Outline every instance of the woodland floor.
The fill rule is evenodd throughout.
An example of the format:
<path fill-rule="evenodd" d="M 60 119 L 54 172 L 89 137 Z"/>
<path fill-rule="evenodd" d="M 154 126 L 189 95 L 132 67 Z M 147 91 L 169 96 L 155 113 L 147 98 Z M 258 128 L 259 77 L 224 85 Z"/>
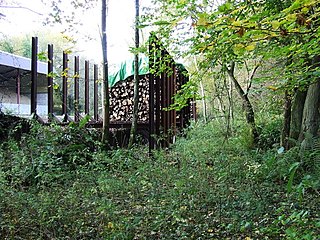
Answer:
<path fill-rule="evenodd" d="M 320 239 L 320 224 L 319 165 L 320 153 L 314 152 L 300 156 L 297 147 L 285 153 L 278 153 L 276 148 L 269 148 L 272 131 L 265 132 L 265 148 L 250 148 L 250 141 L 244 129 L 240 129 L 226 140 L 218 123 L 194 124 L 188 130 L 185 137 L 179 139 L 170 149 L 155 151 L 150 158 L 146 147 L 138 146 L 130 150 L 120 149 L 105 151 L 96 139 L 96 132 L 73 126 L 63 129 L 59 126 L 43 127 L 31 122 L 29 131 L 22 131 L 20 125 L 6 125 L 0 121 L 4 141 L 1 145 L 0 158 L 0 239 L 247 239 Z"/>

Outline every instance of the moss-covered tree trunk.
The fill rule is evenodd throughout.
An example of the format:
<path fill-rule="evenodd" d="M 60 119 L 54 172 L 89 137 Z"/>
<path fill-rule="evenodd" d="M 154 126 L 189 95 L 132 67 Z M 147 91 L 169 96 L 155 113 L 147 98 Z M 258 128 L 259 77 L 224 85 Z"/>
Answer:
<path fill-rule="evenodd" d="M 289 147 L 292 147 L 296 145 L 298 141 L 301 130 L 303 114 L 303 111 L 307 93 L 307 91 L 298 89 L 295 93 L 294 96 L 292 103 L 291 118 L 290 126 L 289 143 Z"/>
<path fill-rule="evenodd" d="M 285 95 L 284 112 L 284 116 L 282 132 L 281 137 L 281 146 L 283 146 L 287 151 L 289 148 L 289 137 L 290 133 L 291 115 L 291 109 L 292 103 L 291 94 L 287 91 L 286 90 Z"/>
<path fill-rule="evenodd" d="M 318 134 L 319 125 L 319 121 L 320 113 L 319 115 L 320 99 L 320 80 L 318 80 L 318 81 L 310 85 L 308 89 L 303 112 L 302 125 L 300 134 L 299 139 L 301 143 L 301 150 L 310 149 L 314 146 L 313 145 L 315 138 Z"/>

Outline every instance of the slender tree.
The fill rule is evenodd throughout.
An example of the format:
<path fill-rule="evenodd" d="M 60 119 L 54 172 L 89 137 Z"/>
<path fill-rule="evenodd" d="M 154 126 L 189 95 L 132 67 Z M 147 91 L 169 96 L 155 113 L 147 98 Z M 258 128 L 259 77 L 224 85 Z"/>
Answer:
<path fill-rule="evenodd" d="M 205 93 L 202 78 L 199 82 L 200 88 L 200 95 L 202 99 L 202 107 L 203 119 L 206 124 L 207 121 L 207 110 L 206 112 L 207 108 L 205 98 Z M 194 63 L 196 71 L 199 73 L 200 71 L 198 64 L 197 59 L 198 58 L 194 57 Z"/>
<path fill-rule="evenodd" d="M 227 66 L 227 72 L 235 87 L 242 101 L 244 111 L 245 111 L 246 116 L 246 120 L 250 127 L 253 136 L 254 144 L 257 144 L 259 139 L 259 134 L 256 126 L 254 110 L 250 100 L 248 96 L 248 92 L 250 88 L 251 87 L 248 87 L 247 92 L 244 91 L 239 82 L 236 78 L 235 75 L 235 62 L 231 62 L 229 69 Z M 249 76 L 250 82 L 251 82 L 255 72 L 257 70 L 258 66 L 258 64 L 254 69 L 251 76 Z"/>
<path fill-rule="evenodd" d="M 107 38 L 106 27 L 107 21 L 106 23 L 107 11 L 107 0 L 102 0 L 102 17 L 101 21 L 102 29 L 102 40 L 103 62 L 103 125 L 102 142 L 106 144 L 108 142 L 109 138 L 109 127 L 110 123 L 109 110 L 109 94 L 108 73 L 108 68 L 107 47 Z"/>
<path fill-rule="evenodd" d="M 139 8 L 140 8 L 139 4 L 139 0 L 136 0 L 135 3 L 135 45 L 134 64 L 134 97 L 133 102 L 134 100 L 134 105 L 132 123 L 131 129 L 130 133 L 129 148 L 133 145 L 136 139 L 137 131 L 138 114 L 139 104 L 139 56 L 138 52 L 139 44 Z"/>

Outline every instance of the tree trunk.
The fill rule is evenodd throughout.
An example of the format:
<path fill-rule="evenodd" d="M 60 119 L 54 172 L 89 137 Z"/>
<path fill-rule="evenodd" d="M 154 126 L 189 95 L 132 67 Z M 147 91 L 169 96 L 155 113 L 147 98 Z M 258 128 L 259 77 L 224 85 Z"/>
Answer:
<path fill-rule="evenodd" d="M 207 123 L 207 109 L 205 97 L 205 93 L 203 83 L 201 79 L 199 82 L 200 88 L 200 92 L 202 103 L 202 111 L 203 115 L 204 123 Z M 200 71 L 198 65 L 198 63 L 196 58 L 194 55 L 194 62 L 196 70 L 199 74 Z"/>
<path fill-rule="evenodd" d="M 226 78 L 224 81 L 224 86 L 227 93 L 228 105 L 226 111 L 226 129 L 227 137 L 230 137 L 232 133 L 231 120 L 231 115 L 232 99 L 230 93 L 230 88 L 232 88 L 232 84 L 227 84 L 230 83 L 232 83 L 232 81 L 230 78 L 228 82 Z"/>
<path fill-rule="evenodd" d="M 202 81 L 201 80 L 199 84 L 200 84 L 201 97 L 202 101 L 203 115 L 204 123 L 207 123 L 207 108 L 206 104 L 205 95 L 204 89 Z"/>
<path fill-rule="evenodd" d="M 289 143 L 289 147 L 291 147 L 295 146 L 299 138 L 299 135 L 301 131 L 302 122 L 304 105 L 306 99 L 307 91 L 298 89 L 295 93 L 294 98 L 292 104 L 291 119 L 290 128 L 290 132 L 289 139 L 290 137 Z"/>
<path fill-rule="evenodd" d="M 247 94 L 244 91 L 235 77 L 234 74 L 235 63 L 233 61 L 229 69 L 227 69 L 227 72 L 234 84 L 236 89 L 240 96 L 242 101 L 244 110 L 246 114 L 246 120 L 249 125 L 250 126 L 253 138 L 253 141 L 254 145 L 257 145 L 259 140 L 259 135 L 256 127 L 255 120 L 254 112 L 253 107 L 249 99 Z"/>
<path fill-rule="evenodd" d="M 136 0 L 135 3 L 136 12 L 135 17 L 135 44 L 136 52 L 134 58 L 134 100 L 133 98 L 134 104 L 133 113 L 132 124 L 130 134 L 129 144 L 128 147 L 131 148 L 134 143 L 136 139 L 137 131 L 138 114 L 139 106 L 139 57 L 138 53 L 139 43 L 139 0 Z"/>
<path fill-rule="evenodd" d="M 109 127 L 110 123 L 109 112 L 109 94 L 108 73 L 108 69 L 107 48 L 107 39 L 106 28 L 107 6 L 107 0 L 102 0 L 102 31 L 102 40 L 103 62 L 103 126 L 102 139 L 102 143 L 106 144 L 109 140 Z"/>
<path fill-rule="evenodd" d="M 313 144 L 319 128 L 319 122 L 320 92 L 320 80 L 318 80 L 318 81 L 310 85 L 308 89 L 303 112 L 302 126 L 299 138 L 299 140 L 301 143 L 301 149 L 302 151 L 306 149 L 311 149 L 313 148 Z"/>
<path fill-rule="evenodd" d="M 281 137 L 281 146 L 283 146 L 287 151 L 289 148 L 289 137 L 290 131 L 291 113 L 291 107 L 292 103 L 291 99 L 291 95 L 290 95 L 287 90 L 285 93 L 285 97 L 284 114 L 284 119 L 282 132 Z"/>

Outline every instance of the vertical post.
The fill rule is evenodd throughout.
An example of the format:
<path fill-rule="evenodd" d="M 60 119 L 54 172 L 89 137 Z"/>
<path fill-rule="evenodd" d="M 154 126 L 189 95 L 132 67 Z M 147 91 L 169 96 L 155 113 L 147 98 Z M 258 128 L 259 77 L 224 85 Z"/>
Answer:
<path fill-rule="evenodd" d="M 62 74 L 63 86 L 63 90 L 62 113 L 64 116 L 64 121 L 67 121 L 67 101 L 68 87 L 67 83 L 68 77 L 68 54 L 65 52 L 63 52 L 63 70 Z"/>
<path fill-rule="evenodd" d="M 88 115 L 89 115 L 89 98 L 90 100 L 89 91 L 89 61 L 85 61 L 85 114 Z"/>
<path fill-rule="evenodd" d="M 151 154 L 151 152 L 154 148 L 155 144 L 154 138 L 155 130 L 155 116 L 154 112 L 155 108 L 154 101 L 154 96 L 155 84 L 154 80 L 155 72 L 155 50 L 156 52 L 155 45 L 155 37 L 153 34 L 150 36 L 149 51 L 149 66 L 150 72 L 148 77 L 149 79 L 149 154 Z"/>
<path fill-rule="evenodd" d="M 161 72 L 161 123 L 163 130 L 163 134 L 166 136 L 168 132 L 167 122 L 168 116 L 167 112 L 163 109 L 167 107 L 167 76 L 166 71 L 162 69 Z M 163 65 L 161 68 L 165 67 L 165 54 L 163 50 L 161 50 L 161 65 Z M 162 144 L 165 148 L 167 145 L 166 141 L 164 140 Z"/>
<path fill-rule="evenodd" d="M 20 108 L 21 92 L 21 80 L 20 69 L 17 69 L 16 84 L 16 90 L 17 98 L 18 112 L 16 113 L 20 114 Z"/>
<path fill-rule="evenodd" d="M 172 71 L 171 82 L 171 91 L 170 104 L 173 104 L 174 102 L 173 96 L 174 96 L 176 92 L 175 85 L 176 87 L 176 82 L 175 65 L 173 61 L 171 64 Z M 176 135 L 176 110 L 172 110 L 172 125 L 173 135 Z"/>
<path fill-rule="evenodd" d="M 159 75 L 156 75 L 155 78 L 155 119 L 155 132 L 156 136 L 158 136 L 160 135 L 161 121 L 161 83 L 161 79 Z"/>
<path fill-rule="evenodd" d="M 191 102 L 189 98 L 187 101 L 187 106 L 181 109 L 181 128 L 186 128 L 189 123 L 191 110 L 190 105 L 191 107 Z M 183 84 L 184 85 L 188 80 L 186 76 L 185 75 L 185 69 L 184 71 L 181 67 L 179 70 L 180 90 Z"/>
<path fill-rule="evenodd" d="M 20 69 L 17 69 L 16 85 L 17 100 L 17 104 L 20 104 L 21 90 L 21 82 Z"/>
<path fill-rule="evenodd" d="M 188 105 L 186 108 L 186 112 L 185 127 L 190 124 L 191 118 L 191 116 L 193 112 L 193 99 L 189 98 L 191 99 L 188 99 L 187 105 Z M 186 84 L 189 80 L 188 76 L 184 75 L 186 74 L 184 69 L 183 73 L 182 71 L 183 77 L 183 84 Z"/>
<path fill-rule="evenodd" d="M 50 122 L 53 116 L 53 74 L 53 46 L 52 44 L 48 44 L 48 73 L 47 77 L 48 85 L 48 118 Z"/>
<path fill-rule="evenodd" d="M 153 73 L 149 73 L 149 153 L 151 153 L 151 152 L 154 148 L 155 143 L 154 143 L 155 125 L 155 121 L 154 116 L 155 118 L 154 111 L 154 75 Z"/>
<path fill-rule="evenodd" d="M 169 71 L 170 63 L 168 62 L 169 60 L 169 56 L 166 50 L 165 52 L 164 50 L 165 62 L 166 60 L 165 65 L 165 89 L 166 87 L 165 94 L 165 107 L 168 108 L 170 103 L 170 69 Z M 171 124 L 170 119 L 171 111 L 166 110 L 165 113 L 166 118 L 165 120 L 167 139 L 165 145 L 166 143 L 166 147 L 168 147 L 171 138 L 170 137 L 170 129 L 171 127 L 170 122 Z"/>
<path fill-rule="evenodd" d="M 169 73 L 168 80 L 169 87 L 168 96 L 168 105 L 169 107 L 172 103 L 173 91 L 173 72 L 172 61 L 170 58 L 170 62 L 168 65 L 168 69 Z M 168 112 L 169 116 L 169 121 L 170 137 L 170 143 L 173 143 L 174 129 L 174 120 L 173 118 L 174 110 L 171 110 Z"/>
<path fill-rule="evenodd" d="M 74 93 L 75 97 L 74 102 L 74 121 L 77 122 L 79 121 L 79 56 L 75 56 L 74 61 Z"/>
<path fill-rule="evenodd" d="M 99 120 L 98 109 L 98 66 L 96 63 L 94 66 L 94 120 L 98 121 Z"/>
<path fill-rule="evenodd" d="M 32 50 L 31 69 L 31 114 L 37 114 L 36 110 L 37 104 L 37 63 L 38 45 L 38 38 L 36 37 L 32 37 Z"/>

